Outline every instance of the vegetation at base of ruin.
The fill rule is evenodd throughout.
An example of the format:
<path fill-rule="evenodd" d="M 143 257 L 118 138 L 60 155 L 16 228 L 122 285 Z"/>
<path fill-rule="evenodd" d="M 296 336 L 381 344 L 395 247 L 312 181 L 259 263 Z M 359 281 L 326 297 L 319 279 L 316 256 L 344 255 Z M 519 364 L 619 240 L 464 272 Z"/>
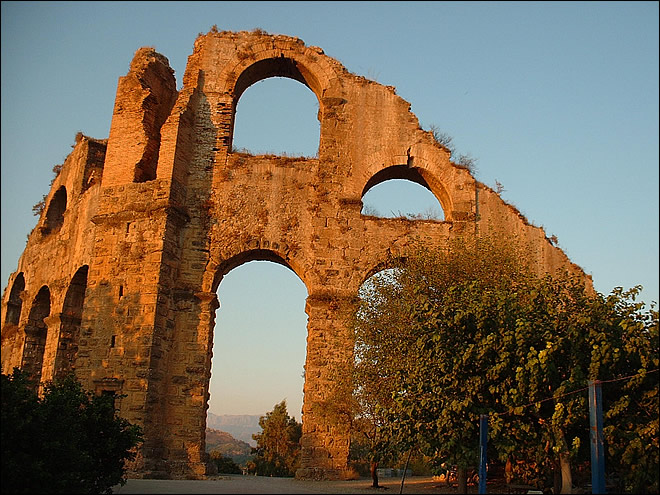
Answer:
<path fill-rule="evenodd" d="M 209 455 L 212 462 L 216 465 L 218 474 L 240 474 L 243 472 L 241 468 L 232 458 L 228 456 L 223 454 L 216 450 L 212 450 Z"/>
<path fill-rule="evenodd" d="M 112 485 L 125 484 L 125 463 L 135 459 L 135 449 L 142 440 L 141 428 L 117 416 L 114 406 L 114 396 L 104 395 L 97 396 L 85 391 L 72 375 L 44 385 L 43 396 L 38 397 L 30 378 L 16 367 L 11 375 L 1 374 L 1 450 L 1 493 L 67 493 L 110 494 Z"/>
<path fill-rule="evenodd" d="M 538 277 L 525 261 L 525 248 L 514 240 L 494 237 L 475 241 L 455 239 L 443 250 L 413 249 L 402 263 L 393 259 L 391 268 L 370 279 L 362 289 L 350 322 L 356 340 L 353 372 L 338 368 L 338 377 L 345 373 L 354 381 L 338 380 L 332 399 L 325 406 L 326 414 L 338 421 L 349 421 L 369 445 L 369 456 L 374 462 L 389 461 L 416 449 L 429 457 L 437 474 L 456 464 L 460 491 L 467 492 L 467 470 L 479 466 L 479 415 L 489 416 L 488 458 L 500 467 L 508 465 L 507 479 L 554 491 L 584 481 L 578 478 L 590 461 L 589 415 L 586 392 L 589 380 L 602 380 L 607 483 L 626 493 L 657 492 L 659 487 L 658 366 L 658 311 L 636 300 L 642 287 L 614 289 L 608 296 L 587 291 L 584 280 L 560 273 Z"/>
<path fill-rule="evenodd" d="M 257 447 L 252 449 L 255 456 L 253 460 L 248 463 L 248 472 L 255 473 L 260 476 L 269 476 L 288 477 L 295 476 L 295 472 L 300 466 L 300 446 L 299 442 L 302 435 L 302 424 L 288 415 L 285 399 L 275 406 L 273 410 L 260 418 L 259 422 L 262 432 L 252 436 L 257 443 Z"/>

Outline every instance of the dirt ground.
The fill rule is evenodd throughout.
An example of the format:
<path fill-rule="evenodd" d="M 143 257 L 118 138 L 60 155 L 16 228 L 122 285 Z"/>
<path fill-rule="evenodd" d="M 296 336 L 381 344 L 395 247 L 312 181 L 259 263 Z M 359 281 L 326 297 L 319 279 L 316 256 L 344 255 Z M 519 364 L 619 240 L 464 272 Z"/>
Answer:
<path fill-rule="evenodd" d="M 368 495 L 375 494 L 452 494 L 457 492 L 455 486 L 448 486 L 445 482 L 434 481 L 432 477 L 413 476 L 405 479 L 402 493 L 400 478 L 382 478 L 378 481 L 382 488 L 376 489 L 372 488 L 370 478 L 350 481 L 316 481 L 298 480 L 291 478 L 280 478 L 234 475 L 225 475 L 206 480 L 165 480 L 131 479 L 122 487 L 117 485 L 113 490 L 113 494 L 204 494 L 208 493 L 227 494 L 360 494 Z M 506 485 L 489 483 L 487 487 L 487 493 L 507 493 Z M 478 486 L 472 485 L 468 487 L 468 493 L 478 493 Z"/>

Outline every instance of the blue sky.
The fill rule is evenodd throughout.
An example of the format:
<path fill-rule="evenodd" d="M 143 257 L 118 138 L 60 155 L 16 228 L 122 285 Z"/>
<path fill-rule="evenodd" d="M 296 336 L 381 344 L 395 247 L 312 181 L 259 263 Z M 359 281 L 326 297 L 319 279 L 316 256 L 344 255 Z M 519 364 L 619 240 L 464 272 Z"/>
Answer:
<path fill-rule="evenodd" d="M 427 130 L 432 124 L 451 136 L 457 152 L 477 158 L 477 179 L 494 188 L 496 180 L 505 188 L 502 197 L 548 234 L 557 236 L 561 248 L 593 278 L 597 291 L 607 294 L 616 286 L 644 285 L 643 301 L 658 301 L 658 91 L 658 2 L 4 2 L 1 19 L 2 84 L 1 101 L 1 275 L 3 290 L 37 220 L 30 209 L 48 192 L 54 165 L 64 162 L 78 131 L 96 138 L 108 138 L 118 77 L 125 75 L 135 50 L 150 45 L 169 59 L 179 86 L 196 36 L 216 24 L 219 30 L 264 30 L 298 37 L 341 62 L 349 71 L 397 88 Z M 210 411 L 219 414 L 263 414 L 285 397 L 291 413 L 299 419 L 306 332 L 305 287 L 291 272 L 272 263 L 252 262 L 234 270 L 221 282 L 213 362 Z M 295 81 L 269 78 L 248 89 L 238 104 L 235 145 L 255 151 L 315 154 L 318 144 L 317 104 L 311 91 Z M 364 201 L 382 213 L 419 212 L 439 205 L 412 184 L 391 183 L 372 191 Z"/>

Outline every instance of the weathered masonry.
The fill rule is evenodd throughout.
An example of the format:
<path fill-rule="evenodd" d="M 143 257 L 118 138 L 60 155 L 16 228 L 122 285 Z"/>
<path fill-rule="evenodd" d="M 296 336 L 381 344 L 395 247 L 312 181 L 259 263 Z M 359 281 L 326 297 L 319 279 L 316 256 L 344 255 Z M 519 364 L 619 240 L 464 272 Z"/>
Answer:
<path fill-rule="evenodd" d="M 307 287 L 308 338 L 305 371 L 301 477 L 346 478 L 349 435 L 345 428 L 326 424 L 314 407 L 328 393 L 329 363 L 350 358 L 353 345 L 339 315 L 363 282 L 391 257 L 403 252 L 414 239 L 437 246 L 456 234 L 472 235 L 484 226 L 494 226 L 528 241 L 540 271 L 564 268 L 582 274 L 558 248 L 491 189 L 475 180 L 467 169 L 451 162 L 450 152 L 420 127 L 408 104 L 390 88 L 349 73 L 340 63 L 296 38 L 255 32 L 211 32 L 196 39 L 179 92 L 167 58 L 146 47 L 136 51 L 127 75 L 119 79 L 109 138 L 101 141 L 78 134 L 74 148 L 53 183 L 44 209 L 2 297 L 2 371 L 7 374 L 17 365 L 46 381 L 73 370 L 88 390 L 125 393 L 118 405 L 121 415 L 143 426 L 145 440 L 130 476 L 184 478 L 206 475 L 205 429 L 218 284 L 231 269 L 253 260 L 270 260 L 292 269 Z M 236 104 L 246 88 L 268 77 L 289 77 L 308 87 L 318 99 L 320 128 L 318 157 L 309 159 L 251 155 L 231 151 Z M 444 209 L 444 221 L 375 218 L 361 213 L 363 195 L 376 184 L 400 177 L 427 187 Z"/>

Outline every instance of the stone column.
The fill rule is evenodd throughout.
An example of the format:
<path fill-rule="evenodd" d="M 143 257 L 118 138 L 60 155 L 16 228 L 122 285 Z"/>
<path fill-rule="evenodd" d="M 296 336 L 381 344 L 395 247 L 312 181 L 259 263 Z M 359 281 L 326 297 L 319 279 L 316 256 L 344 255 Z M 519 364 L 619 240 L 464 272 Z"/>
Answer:
<path fill-rule="evenodd" d="M 194 293 L 186 289 L 176 289 L 173 296 L 175 320 L 172 347 L 169 351 L 167 367 L 163 369 L 166 384 L 163 415 L 157 434 L 162 439 L 167 450 L 167 464 L 166 469 L 169 477 L 176 479 L 202 479 L 208 474 L 212 474 L 205 447 L 206 421 L 212 345 L 212 334 L 214 325 L 215 311 L 218 306 L 218 302 L 216 293 L 198 292 Z"/>
<path fill-rule="evenodd" d="M 46 317 L 43 321 L 46 326 L 46 336 L 41 375 L 41 384 L 51 381 L 55 378 L 56 368 L 55 364 L 60 338 L 61 319 L 59 314 Z"/>
<path fill-rule="evenodd" d="M 59 341 L 55 361 L 54 378 L 58 378 L 74 371 L 74 364 L 77 352 L 81 325 L 81 318 L 63 313 L 59 315 L 60 321 L 57 331 L 59 334 Z"/>
<path fill-rule="evenodd" d="M 332 402 L 337 383 L 333 378 L 344 366 L 352 364 L 353 339 L 344 322 L 346 313 L 349 308 L 349 299 L 337 294 L 311 294 L 306 301 L 306 311 L 308 319 L 307 355 L 305 369 L 301 466 L 295 477 L 306 479 L 347 479 L 353 476 L 348 467 L 348 458 L 350 442 L 350 426 L 345 416 L 336 414 L 336 410 L 328 411 L 326 401 Z"/>
<path fill-rule="evenodd" d="M 197 336 L 201 352 L 196 358 L 191 370 L 193 374 L 194 390 L 189 400 L 190 431 L 197 431 L 201 441 L 197 442 L 196 437 L 188 447 L 188 461 L 192 472 L 199 477 L 216 473 L 217 469 L 214 463 L 210 462 L 206 449 L 206 417 L 208 408 L 209 388 L 211 373 L 211 363 L 213 344 L 213 335 L 215 324 L 215 312 L 219 305 L 217 294 L 213 292 L 196 292 L 195 296 L 199 301 L 199 321 L 197 331 Z"/>

